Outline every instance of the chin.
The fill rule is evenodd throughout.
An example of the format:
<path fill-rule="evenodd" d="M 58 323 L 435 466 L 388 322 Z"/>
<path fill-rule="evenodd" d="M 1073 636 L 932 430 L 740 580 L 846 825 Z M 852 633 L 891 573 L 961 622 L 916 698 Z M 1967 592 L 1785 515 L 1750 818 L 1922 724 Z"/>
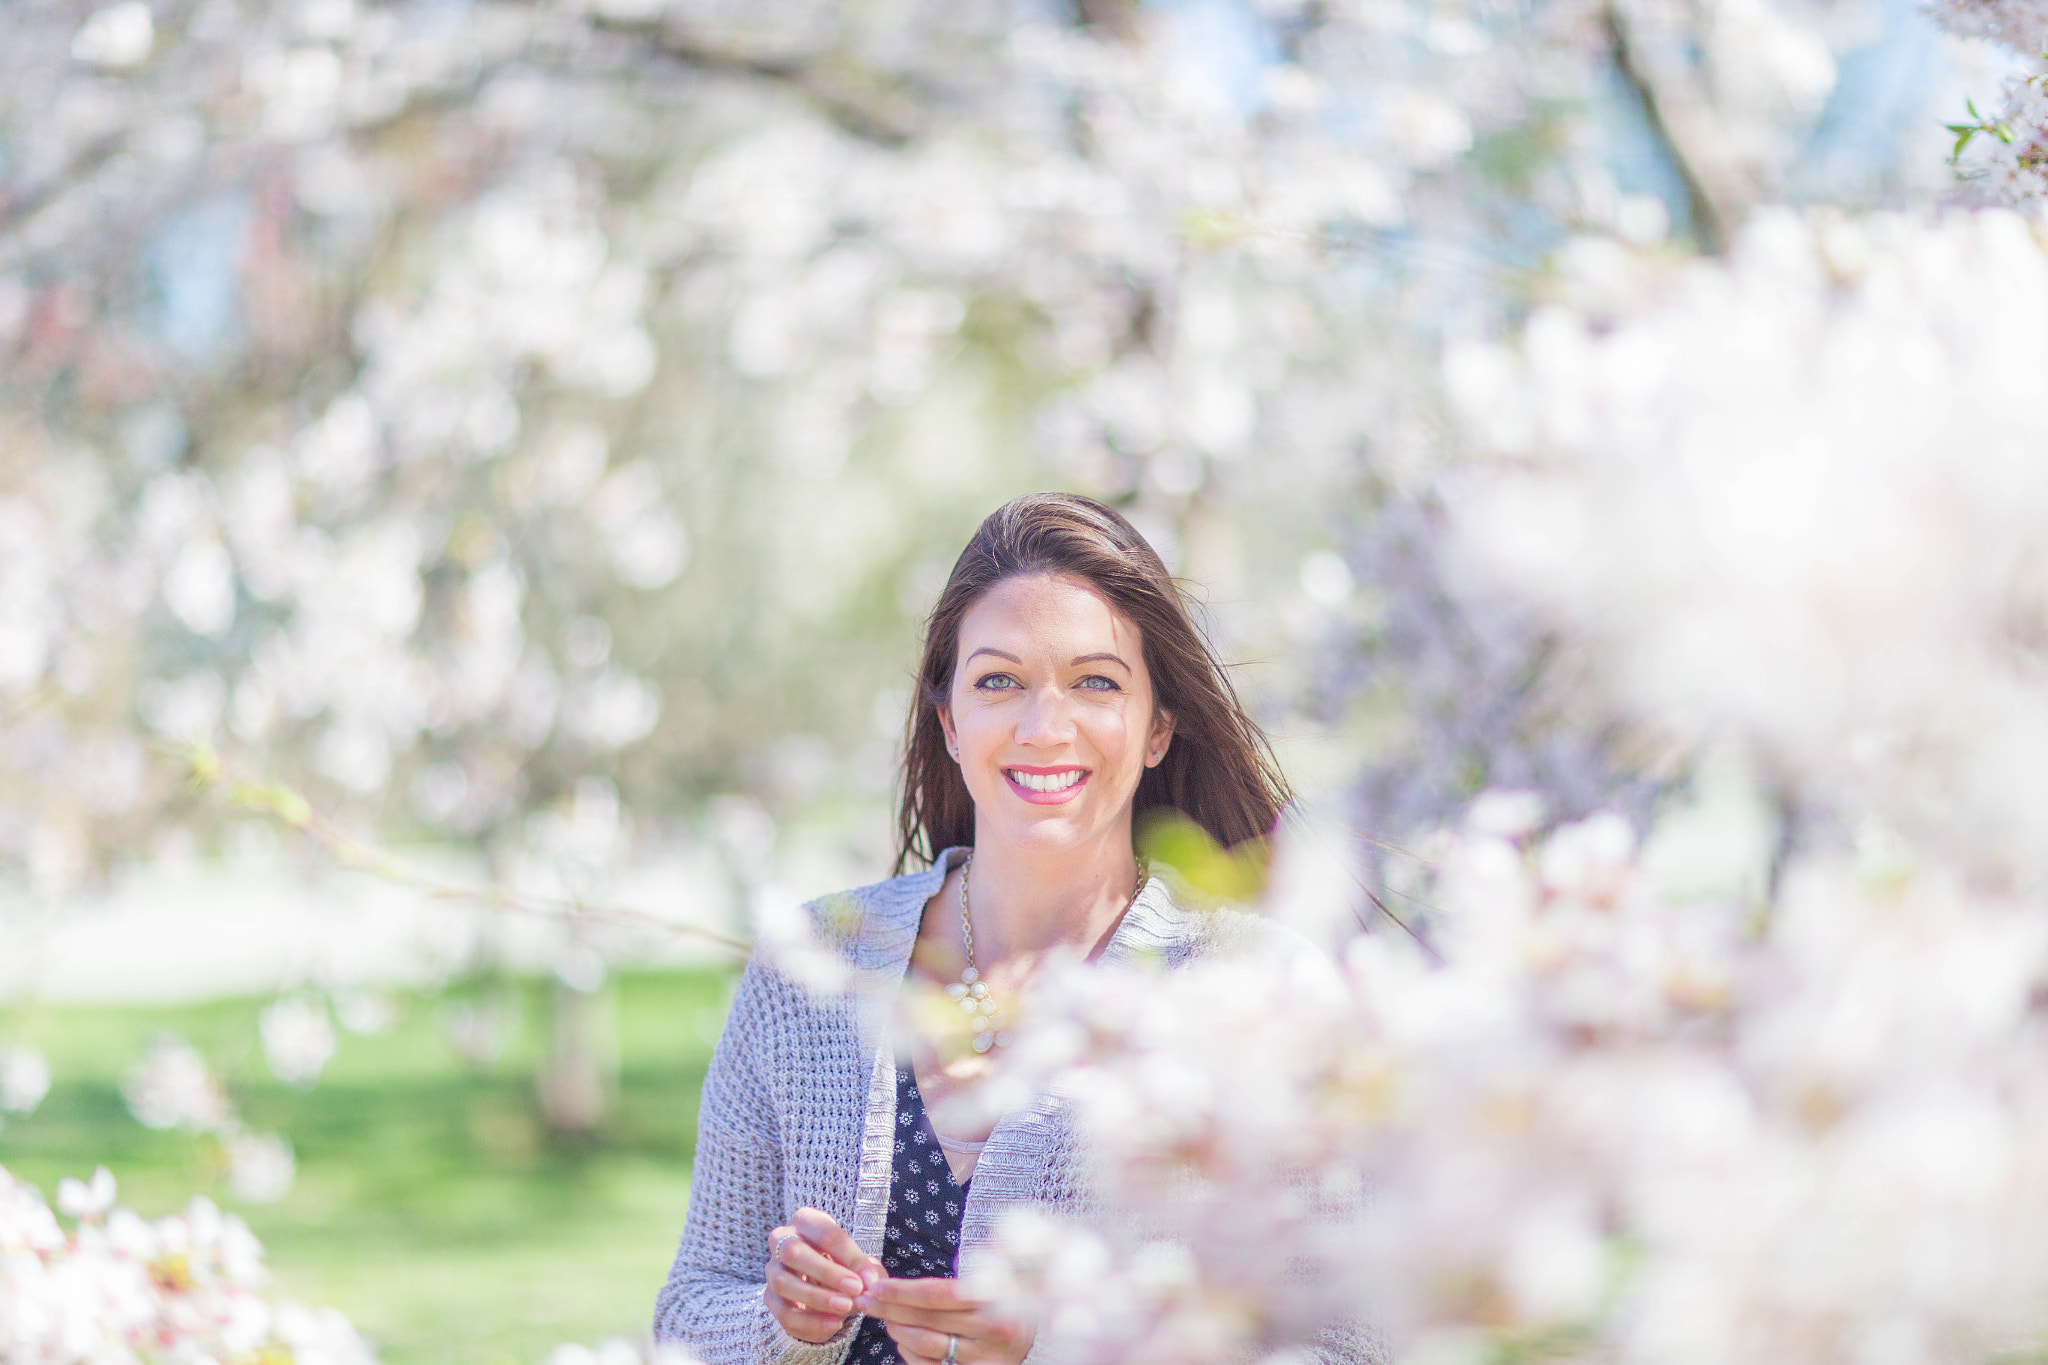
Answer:
<path fill-rule="evenodd" d="M 1074 811 L 1058 808 L 1032 810 L 1027 808 L 1024 812 L 1007 812 L 1005 819 L 981 825 L 980 833 L 1031 853 L 1050 854 L 1081 847 L 1100 834 L 1107 822 L 1092 811 Z"/>
<path fill-rule="evenodd" d="M 1093 825 L 1062 816 L 1008 822 L 992 832 L 1020 846 L 1048 851 L 1081 845 L 1093 832 Z"/>

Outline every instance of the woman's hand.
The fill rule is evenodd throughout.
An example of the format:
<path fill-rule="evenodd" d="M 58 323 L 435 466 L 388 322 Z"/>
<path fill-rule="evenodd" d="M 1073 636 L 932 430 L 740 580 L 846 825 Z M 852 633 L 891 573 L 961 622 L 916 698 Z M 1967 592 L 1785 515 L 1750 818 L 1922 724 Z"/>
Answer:
<path fill-rule="evenodd" d="M 855 1298 L 872 1289 L 885 1278 L 880 1263 L 865 1253 L 828 1213 L 809 1207 L 798 1209 L 789 1223 L 770 1230 L 763 1300 L 774 1318 L 790 1336 L 814 1344 L 826 1341 L 840 1331 L 854 1308 Z"/>
<path fill-rule="evenodd" d="M 964 1296 L 957 1280 L 944 1278 L 884 1279 L 862 1297 L 858 1305 L 868 1315 L 880 1318 L 908 1365 L 939 1365 L 950 1357 L 958 1365 L 1018 1365 L 1028 1353 L 1035 1334 L 1030 1328 L 994 1313 L 987 1305 Z"/>

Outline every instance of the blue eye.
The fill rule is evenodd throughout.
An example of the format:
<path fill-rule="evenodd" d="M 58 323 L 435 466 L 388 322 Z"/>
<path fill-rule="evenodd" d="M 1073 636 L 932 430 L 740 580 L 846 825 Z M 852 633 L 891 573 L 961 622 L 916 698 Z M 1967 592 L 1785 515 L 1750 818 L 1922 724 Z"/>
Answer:
<path fill-rule="evenodd" d="M 1112 680 L 1101 675 L 1090 675 L 1076 682 L 1076 687 L 1090 690 L 1107 691 L 1121 691 L 1120 687 Z"/>
<path fill-rule="evenodd" d="M 991 673 L 978 680 L 974 685 L 978 690 L 1013 690 L 1017 685 L 1016 680 L 1004 673 Z"/>

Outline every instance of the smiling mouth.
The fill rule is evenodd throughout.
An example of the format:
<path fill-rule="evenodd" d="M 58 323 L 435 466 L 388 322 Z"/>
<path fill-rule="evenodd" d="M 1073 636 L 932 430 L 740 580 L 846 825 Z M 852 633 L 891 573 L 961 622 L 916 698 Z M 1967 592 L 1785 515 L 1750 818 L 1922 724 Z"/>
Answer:
<path fill-rule="evenodd" d="M 1087 777 L 1088 770 L 1081 768 L 1062 769 L 1048 772 L 1036 772 L 1013 768 L 1005 768 L 1005 773 L 1012 783 L 1029 792 L 1047 795 L 1059 794 L 1071 790 Z"/>

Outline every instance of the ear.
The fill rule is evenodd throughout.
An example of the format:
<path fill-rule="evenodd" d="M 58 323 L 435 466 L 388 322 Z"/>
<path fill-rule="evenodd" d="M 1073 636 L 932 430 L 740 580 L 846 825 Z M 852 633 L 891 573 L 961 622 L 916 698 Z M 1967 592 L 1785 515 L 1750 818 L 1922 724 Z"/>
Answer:
<path fill-rule="evenodd" d="M 1157 766 L 1164 758 L 1172 740 L 1175 724 L 1173 716 L 1162 708 L 1155 711 L 1147 744 L 1145 764 L 1148 768 Z"/>
<path fill-rule="evenodd" d="M 943 732 L 948 753 L 957 761 L 959 757 L 959 747 L 950 706 L 946 705 L 939 705 L 935 709 Z"/>

